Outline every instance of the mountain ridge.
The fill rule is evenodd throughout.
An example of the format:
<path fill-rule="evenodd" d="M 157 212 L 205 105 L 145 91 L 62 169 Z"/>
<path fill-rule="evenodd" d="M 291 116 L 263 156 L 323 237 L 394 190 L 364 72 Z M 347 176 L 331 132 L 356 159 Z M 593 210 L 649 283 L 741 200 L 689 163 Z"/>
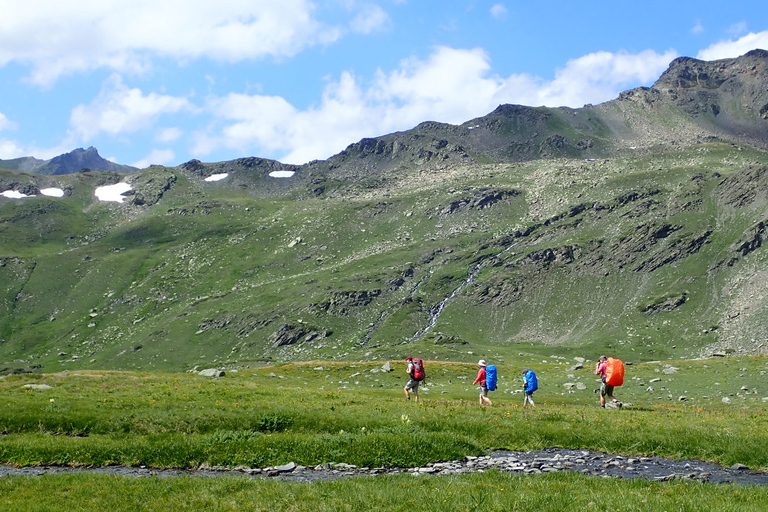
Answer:
<path fill-rule="evenodd" d="M 72 151 L 57 156 L 48 160 L 42 160 L 31 156 L 5 160 L 0 159 L 0 168 L 46 175 L 54 175 L 75 173 L 85 169 L 97 171 L 128 173 L 140 170 L 134 167 L 118 164 L 105 159 L 100 156 L 97 149 L 92 146 L 86 149 L 77 148 Z"/>
<path fill-rule="evenodd" d="M 37 197 L 0 200 L 0 367 L 162 369 L 190 369 L 201 366 L 242 367 L 276 361 L 338 359 L 392 359 L 408 351 L 430 359 L 511 361 L 520 353 L 553 357 L 610 352 L 634 360 L 768 353 L 768 295 L 762 293 L 768 281 L 768 155 L 762 106 L 768 103 L 768 52 L 757 51 L 736 59 L 706 62 L 683 58 L 674 61 L 653 87 L 633 89 L 606 103 L 574 109 L 502 105 L 489 114 L 456 126 L 426 121 L 410 130 L 361 140 L 329 159 L 296 166 L 253 157 L 209 164 L 193 160 L 175 167 L 154 166 L 129 174 L 93 171 L 47 176 L 0 170 L 0 184 Z M 100 201 L 94 189 L 122 182 L 131 186 L 122 203 Z M 54 186 L 64 190 L 64 197 L 39 197 L 35 191 Z"/>

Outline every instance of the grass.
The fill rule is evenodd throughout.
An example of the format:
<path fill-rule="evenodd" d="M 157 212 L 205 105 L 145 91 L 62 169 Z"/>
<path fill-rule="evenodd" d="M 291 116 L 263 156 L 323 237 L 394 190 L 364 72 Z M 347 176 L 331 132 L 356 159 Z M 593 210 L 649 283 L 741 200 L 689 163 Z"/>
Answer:
<path fill-rule="evenodd" d="M 228 477 L 216 478 L 119 478 L 103 475 L 69 475 L 32 478 L 14 477 L 0 479 L 0 504 L 6 512 L 34 510 L 72 510 L 153 511 L 157 510 L 266 511 L 462 511 L 472 510 L 503 511 L 620 510 L 625 511 L 759 511 L 768 499 L 768 489 L 744 486 L 703 484 L 686 482 L 652 482 L 636 480 L 595 479 L 572 473 L 529 476 L 513 475 L 492 471 L 487 473 L 457 476 L 417 477 L 405 475 L 371 478 L 358 478 L 310 484 Z"/>
<path fill-rule="evenodd" d="M 766 357 L 644 363 L 628 366 L 625 384 L 616 391 L 620 398 L 635 405 L 619 410 L 600 410 L 592 388 L 567 390 L 565 384 L 594 383 L 591 367 L 575 370 L 564 360 L 535 361 L 535 356 L 520 355 L 514 365 L 499 363 L 500 385 L 492 407 L 480 408 L 472 381 L 477 367 L 464 363 L 427 361 L 428 378 L 419 403 L 406 401 L 402 392 L 404 369 L 396 361 L 393 372 L 383 372 L 381 363 L 316 362 L 288 364 L 232 372 L 217 380 L 193 374 L 84 371 L 0 378 L 0 461 L 5 464 L 91 466 L 121 465 L 166 468 L 228 467 L 263 467 L 293 462 L 304 465 L 343 462 L 369 467 L 416 467 L 433 461 L 456 460 L 495 448 L 526 450 L 557 446 L 615 453 L 702 459 L 728 465 L 738 462 L 756 469 L 768 470 L 768 408 L 755 388 L 765 381 Z M 746 486 L 588 478 L 576 473 L 523 476 L 492 471 L 480 474 L 416 478 L 407 474 L 306 484 L 233 477 L 132 478 L 93 474 L 70 474 L 0 478 L 0 504 L 4 510 L 181 510 L 205 508 L 212 510 L 568 510 L 756 510 L 768 497 L 768 489 Z M 536 410 L 521 408 L 518 373 L 523 365 L 536 369 L 540 382 Z M 668 397 L 684 391 L 691 397 L 683 402 Z M 47 389 L 30 388 L 29 384 L 51 386 Z"/>
<path fill-rule="evenodd" d="M 618 412 L 598 408 L 592 369 L 568 370 L 561 362 L 524 364 L 536 369 L 542 384 L 535 410 L 523 409 L 517 374 L 521 366 L 500 364 L 500 390 L 493 393 L 494 408 L 480 408 L 472 383 L 475 365 L 427 361 L 429 377 L 420 403 L 406 402 L 402 393 L 403 372 L 380 372 L 381 363 L 296 363 L 230 373 L 220 380 L 205 379 L 194 374 L 163 374 L 85 371 L 46 375 L 5 377 L 0 383 L 4 405 L 0 414 L 0 461 L 20 465 L 48 464 L 85 465 L 119 464 L 185 468 L 209 465 L 262 467 L 290 462 L 306 465 L 340 461 L 370 467 L 407 467 L 481 454 L 493 448 L 524 450 L 558 446 L 627 454 L 698 458 L 728 465 L 738 462 L 754 468 L 768 469 L 766 404 L 756 390 L 764 380 L 765 358 L 631 365 L 618 397 L 635 405 Z M 29 384 L 47 384 L 51 390 L 32 389 Z"/>

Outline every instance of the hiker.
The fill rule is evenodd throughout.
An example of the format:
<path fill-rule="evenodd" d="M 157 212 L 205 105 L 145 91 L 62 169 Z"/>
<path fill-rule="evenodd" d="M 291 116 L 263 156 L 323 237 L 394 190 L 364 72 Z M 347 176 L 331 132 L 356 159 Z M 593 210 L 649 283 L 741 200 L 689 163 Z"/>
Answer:
<path fill-rule="evenodd" d="M 479 368 L 477 376 L 473 384 L 480 384 L 480 388 L 479 401 L 482 407 L 484 404 L 493 405 L 492 402 L 488 397 L 488 391 L 487 380 L 486 367 L 487 365 L 485 360 L 481 359 L 478 363 Z"/>
<path fill-rule="evenodd" d="M 606 383 L 606 375 L 608 362 L 608 358 L 604 355 L 601 355 L 596 365 L 595 374 L 601 376 L 600 399 L 600 404 L 602 408 L 605 408 L 606 402 L 606 396 L 610 399 L 612 403 L 621 408 L 623 404 L 613 396 L 614 390 L 614 386 Z"/>
<path fill-rule="evenodd" d="M 525 396 L 524 401 L 524 407 L 529 404 L 530 404 L 532 408 L 536 408 L 533 398 L 533 392 L 538 389 L 537 379 L 534 370 L 524 369 L 522 370 L 523 380 L 523 387 Z"/>
<path fill-rule="evenodd" d="M 413 392 L 415 401 L 419 401 L 418 387 L 420 383 L 424 378 L 423 373 L 420 376 L 420 372 L 423 372 L 423 365 L 419 359 L 413 360 L 415 359 L 411 356 L 406 357 L 407 367 L 406 371 L 410 378 L 404 388 L 404 392 L 407 400 L 410 400 L 410 392 Z"/>

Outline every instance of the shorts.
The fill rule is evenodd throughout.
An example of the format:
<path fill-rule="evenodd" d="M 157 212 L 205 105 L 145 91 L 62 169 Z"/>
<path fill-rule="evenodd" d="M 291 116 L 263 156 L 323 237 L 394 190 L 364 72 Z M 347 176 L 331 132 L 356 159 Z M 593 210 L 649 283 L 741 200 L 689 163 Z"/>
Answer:
<path fill-rule="evenodd" d="M 488 388 L 485 386 L 481 386 L 480 389 L 480 394 L 483 396 L 488 396 Z"/>
<path fill-rule="evenodd" d="M 406 390 L 411 390 L 417 393 L 419 385 L 421 381 L 413 379 L 409 379 L 405 387 Z"/>
<path fill-rule="evenodd" d="M 603 396 L 613 396 L 614 388 L 614 387 L 615 386 L 609 385 L 603 382 L 601 385 L 600 391 L 600 395 Z"/>

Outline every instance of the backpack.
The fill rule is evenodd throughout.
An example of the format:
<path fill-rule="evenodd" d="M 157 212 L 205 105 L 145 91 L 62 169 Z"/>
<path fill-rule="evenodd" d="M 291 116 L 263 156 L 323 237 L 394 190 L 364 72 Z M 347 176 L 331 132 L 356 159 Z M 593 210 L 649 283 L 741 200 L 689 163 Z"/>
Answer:
<path fill-rule="evenodd" d="M 607 360 L 605 379 L 605 383 L 611 386 L 619 386 L 623 385 L 624 375 L 624 365 L 621 360 L 610 357 Z"/>
<path fill-rule="evenodd" d="M 527 382 L 526 385 L 525 392 L 530 393 L 535 392 L 538 388 L 538 383 L 536 374 L 533 370 L 529 370 L 525 375 L 525 378 Z"/>
<path fill-rule="evenodd" d="M 494 365 L 487 365 L 486 368 L 486 386 L 489 391 L 495 391 L 497 384 L 497 373 L 496 369 Z"/>
<path fill-rule="evenodd" d="M 414 380 L 420 381 L 425 379 L 426 377 L 423 360 L 418 358 L 413 358 L 413 369 L 412 376 Z"/>

